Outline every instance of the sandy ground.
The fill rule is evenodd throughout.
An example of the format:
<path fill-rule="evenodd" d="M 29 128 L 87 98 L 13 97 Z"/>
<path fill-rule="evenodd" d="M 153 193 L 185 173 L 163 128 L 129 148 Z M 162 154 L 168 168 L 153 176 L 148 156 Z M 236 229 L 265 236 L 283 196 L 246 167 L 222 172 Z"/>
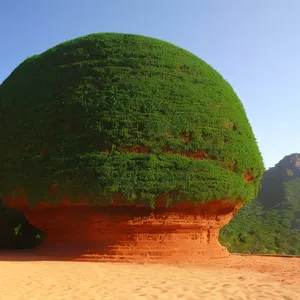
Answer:
<path fill-rule="evenodd" d="M 160 299 L 173 300 L 177 299 L 190 300 L 198 299 L 250 300 L 269 299 L 300 300 L 300 258 L 248 256 L 232 255 L 227 259 L 207 261 L 196 265 L 166 265 L 87 262 L 55 261 L 36 261 L 32 258 L 23 257 L 18 254 L 6 254 L 0 253 L 0 300 L 19 300 L 23 299 L 34 300 L 74 300 L 79 299 L 86 300 L 104 300 L 108 299 L 131 300 Z"/>

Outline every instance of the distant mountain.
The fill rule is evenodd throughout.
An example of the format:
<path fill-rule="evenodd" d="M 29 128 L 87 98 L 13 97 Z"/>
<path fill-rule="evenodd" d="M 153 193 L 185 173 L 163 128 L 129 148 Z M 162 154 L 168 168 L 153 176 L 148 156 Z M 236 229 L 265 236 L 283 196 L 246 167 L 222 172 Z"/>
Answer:
<path fill-rule="evenodd" d="M 220 235 L 220 241 L 228 247 L 231 252 L 293 254 L 300 255 L 300 153 L 295 153 L 285 157 L 274 166 L 265 172 L 261 183 L 262 187 L 256 199 L 251 203 L 240 211 L 226 227 L 221 230 Z"/>
<path fill-rule="evenodd" d="M 300 154 L 295 153 L 285 157 L 272 168 L 266 171 L 263 177 L 262 184 L 262 188 L 258 196 L 256 201 L 262 205 L 264 210 L 275 209 L 280 212 L 282 219 L 281 221 L 287 226 L 293 229 L 300 229 Z"/>

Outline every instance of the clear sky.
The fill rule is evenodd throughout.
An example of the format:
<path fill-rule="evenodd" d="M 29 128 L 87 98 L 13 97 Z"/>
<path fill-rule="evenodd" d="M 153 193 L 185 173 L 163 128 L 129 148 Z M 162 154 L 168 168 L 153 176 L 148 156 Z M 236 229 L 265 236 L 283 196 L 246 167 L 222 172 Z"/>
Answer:
<path fill-rule="evenodd" d="M 0 83 L 27 57 L 44 51 L 48 48 L 66 40 L 90 33 L 101 32 L 118 32 L 135 33 L 167 40 L 190 51 L 210 64 L 232 85 L 243 103 L 255 134 L 267 168 L 272 166 L 285 156 L 300 150 L 300 0 L 83 0 L 0 0 Z"/>

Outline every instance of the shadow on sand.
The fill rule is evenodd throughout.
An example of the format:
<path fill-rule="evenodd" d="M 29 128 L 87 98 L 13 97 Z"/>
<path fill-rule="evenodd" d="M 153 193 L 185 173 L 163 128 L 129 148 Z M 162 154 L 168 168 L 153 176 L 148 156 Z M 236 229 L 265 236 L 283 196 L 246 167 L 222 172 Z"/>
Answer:
<path fill-rule="evenodd" d="M 97 255 L 84 255 L 82 251 L 70 251 L 66 252 L 66 251 L 45 250 L 41 251 L 37 249 L 29 249 L 23 250 L 4 250 L 0 251 L 0 261 L 2 262 L 6 261 L 7 262 L 17 262 L 36 261 L 34 262 L 43 261 L 91 261 L 89 260 L 97 261 Z"/>

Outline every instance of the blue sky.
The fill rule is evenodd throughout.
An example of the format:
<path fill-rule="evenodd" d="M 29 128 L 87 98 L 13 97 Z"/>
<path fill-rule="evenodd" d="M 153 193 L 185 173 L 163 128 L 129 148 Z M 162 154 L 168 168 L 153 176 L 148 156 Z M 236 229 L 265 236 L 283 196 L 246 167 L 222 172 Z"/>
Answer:
<path fill-rule="evenodd" d="M 285 156 L 294 152 L 300 152 L 300 0 L 145 0 L 7 0 L 0 0 L 0 83 L 27 57 L 42 52 L 48 48 L 68 39 L 95 32 L 118 32 L 135 33 L 167 40 L 192 52 L 213 66 L 233 87 L 243 103 L 255 134 L 267 168 L 272 166 Z"/>

